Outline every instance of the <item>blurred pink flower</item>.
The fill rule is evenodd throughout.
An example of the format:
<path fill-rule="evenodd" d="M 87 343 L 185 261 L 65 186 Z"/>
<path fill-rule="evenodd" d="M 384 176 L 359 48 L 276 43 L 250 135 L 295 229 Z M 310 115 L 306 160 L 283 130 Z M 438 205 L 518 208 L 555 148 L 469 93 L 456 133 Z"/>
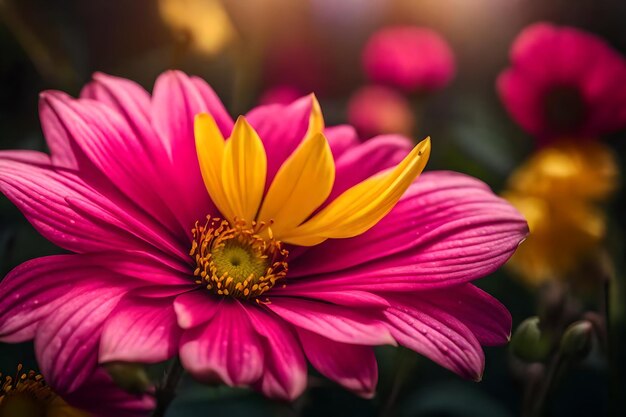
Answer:
<path fill-rule="evenodd" d="M 152 96 L 131 81 L 98 73 L 77 100 L 57 91 L 41 95 L 40 116 L 51 155 L 32 151 L 0 152 L 0 188 L 43 236 L 72 253 L 31 260 L 16 268 L 0 283 L 0 340 L 14 342 L 33 339 L 44 374 L 53 375 L 54 384 L 75 392 L 85 383 L 99 362 L 120 361 L 154 363 L 179 355 L 186 370 L 202 381 L 220 380 L 232 386 L 250 385 L 271 397 L 294 399 L 306 388 L 307 360 L 321 373 L 362 396 L 372 397 L 378 376 L 373 346 L 398 343 L 424 355 L 465 378 L 480 379 L 484 365 L 482 346 L 507 343 L 512 319 L 504 306 L 470 282 L 494 271 L 510 257 L 528 230 L 521 215 L 480 181 L 452 172 L 429 172 L 412 181 L 424 166 L 431 145 L 427 140 L 414 147 L 404 136 L 381 136 L 360 144 L 351 126 L 324 127 L 317 101 L 308 96 L 289 104 L 257 107 L 234 123 L 211 88 L 202 80 L 173 70 L 158 77 Z M 245 228 L 246 215 L 258 220 Z M 245 193 L 236 184 L 252 183 Z M 263 216 L 274 220 L 269 231 Z"/>
<path fill-rule="evenodd" d="M 623 57 L 602 39 L 594 35 L 572 27 L 561 27 L 546 23 L 536 23 L 523 30 L 514 41 L 510 52 L 511 66 L 500 75 L 497 81 L 497 88 L 499 95 L 510 115 L 524 130 L 542 140 L 565 135 L 571 136 L 594 137 L 624 128 L 626 123 L 626 62 Z"/>
<path fill-rule="evenodd" d="M 409 135 L 414 127 L 414 118 L 410 104 L 404 96 L 392 89 L 381 86 L 366 86 L 358 90 L 353 94 L 348 103 L 348 122 L 357 129 L 361 137 L 368 138 L 379 134 L 394 133 Z"/>
<path fill-rule="evenodd" d="M 454 55 L 447 42 L 436 32 L 426 28 L 409 26 L 386 27 L 373 34 L 367 42 L 363 52 L 363 63 L 366 75 L 372 81 L 396 87 L 408 92 L 426 92 L 440 89 L 446 86 L 454 76 L 455 68 Z"/>
<path fill-rule="evenodd" d="M 271 87 L 264 91 L 259 99 L 259 103 L 262 105 L 277 104 L 281 104 L 285 105 L 291 103 L 302 96 L 303 96 L 302 92 L 296 88 L 288 85 L 276 85 L 278 86 Z"/>

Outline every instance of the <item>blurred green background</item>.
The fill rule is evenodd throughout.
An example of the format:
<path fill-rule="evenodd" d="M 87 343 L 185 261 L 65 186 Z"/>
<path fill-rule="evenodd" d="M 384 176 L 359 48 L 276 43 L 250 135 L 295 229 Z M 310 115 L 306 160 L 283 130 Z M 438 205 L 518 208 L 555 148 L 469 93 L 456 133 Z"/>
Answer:
<path fill-rule="evenodd" d="M 366 82 L 360 64 L 361 47 L 373 31 L 387 24 L 411 24 L 433 28 L 449 41 L 457 61 L 457 75 L 450 86 L 421 100 L 413 135 L 417 139 L 429 135 L 433 138 L 433 153 L 427 169 L 449 169 L 467 173 L 488 182 L 497 193 L 504 185 L 509 174 L 532 151 L 533 141 L 510 120 L 498 99 L 494 85 L 498 73 L 508 65 L 508 48 L 519 31 L 531 22 L 546 21 L 580 27 L 605 38 L 614 48 L 626 53 L 626 2 L 622 0 L 473 0 L 306 0 L 217 0 L 180 8 L 169 1 L 142 0 L 124 1 L 102 0 L 0 0 L 0 149 L 45 149 L 37 114 L 38 92 L 58 88 L 76 96 L 95 70 L 133 79 L 150 90 L 157 75 L 168 68 L 177 68 L 207 79 L 234 115 L 248 111 L 267 88 L 286 81 L 298 87 L 303 93 L 316 92 L 329 125 L 346 122 L 346 103 L 351 93 Z M 512 377 L 508 348 L 486 348 L 486 370 L 482 383 L 467 382 L 408 350 L 385 348 L 378 350 L 380 377 L 377 397 L 370 401 L 363 400 L 312 373 L 309 390 L 294 404 L 274 403 L 251 391 L 200 386 L 188 380 L 167 416 L 215 415 L 244 416 L 519 416 L 522 391 L 520 380 Z M 568 374 L 549 402 L 548 415 L 563 416 L 626 415 L 626 382 L 622 371 L 626 356 L 623 325 L 618 315 L 615 324 L 616 357 L 611 370 L 602 355 L 592 355 Z M 6 198 L 0 198 L 0 276 L 26 259 L 61 252 L 36 233 Z M 508 275 L 504 270 L 478 282 L 511 310 L 515 326 L 538 310 L 535 293 Z M 626 229 L 626 201 L 621 189 L 609 207 L 611 227 L 608 242 L 621 279 L 624 259 L 623 236 Z M 11 373 L 19 361 L 35 368 L 31 344 L 13 345 L 0 344 L 0 372 Z M 623 165 L 626 148 L 626 138 L 623 132 L 607 139 Z M 613 378 L 613 397 L 609 396 L 609 379 Z M 186 15 L 186 7 L 198 7 Z"/>

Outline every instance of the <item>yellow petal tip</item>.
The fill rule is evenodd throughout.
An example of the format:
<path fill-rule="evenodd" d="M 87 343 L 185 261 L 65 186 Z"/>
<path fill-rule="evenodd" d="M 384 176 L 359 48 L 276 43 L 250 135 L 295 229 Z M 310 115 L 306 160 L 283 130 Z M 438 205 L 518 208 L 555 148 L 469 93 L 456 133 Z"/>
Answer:
<path fill-rule="evenodd" d="M 307 136 L 309 136 L 322 131 L 325 127 L 325 123 L 323 117 L 321 107 L 314 93 L 311 93 L 309 96 L 311 100 L 311 110 L 309 118 L 309 125 L 307 133 Z"/>
<path fill-rule="evenodd" d="M 420 142 L 415 146 L 411 152 L 413 158 L 423 158 L 427 161 L 429 158 L 431 150 L 431 140 L 430 136 L 428 136 Z"/>
<path fill-rule="evenodd" d="M 239 115 L 236 120 L 235 124 L 244 124 L 249 126 L 250 125 L 245 116 L 243 115 Z"/>

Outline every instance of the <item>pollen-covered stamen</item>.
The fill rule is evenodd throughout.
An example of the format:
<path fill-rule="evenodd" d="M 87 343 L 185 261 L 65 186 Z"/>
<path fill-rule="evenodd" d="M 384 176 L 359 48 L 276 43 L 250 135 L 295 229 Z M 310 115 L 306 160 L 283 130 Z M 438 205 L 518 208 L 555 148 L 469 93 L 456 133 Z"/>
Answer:
<path fill-rule="evenodd" d="M 51 403 L 58 397 L 44 381 L 43 376 L 33 371 L 26 372 L 22 372 L 22 365 L 18 365 L 16 376 L 7 376 L 3 379 L 0 373 L 0 417 L 20 415 L 26 417 L 45 416 Z"/>
<path fill-rule="evenodd" d="M 193 240 L 190 252 L 196 263 L 194 274 L 197 278 L 197 283 L 203 285 L 209 290 L 218 295 L 247 299 L 258 297 L 273 287 L 278 281 L 286 276 L 288 251 L 283 248 L 281 242 L 277 241 L 272 238 L 263 238 L 260 233 L 269 226 L 264 223 L 253 222 L 250 226 L 244 220 L 235 220 L 233 225 L 227 221 L 207 216 L 207 221 L 203 225 L 197 222 L 192 230 Z"/>

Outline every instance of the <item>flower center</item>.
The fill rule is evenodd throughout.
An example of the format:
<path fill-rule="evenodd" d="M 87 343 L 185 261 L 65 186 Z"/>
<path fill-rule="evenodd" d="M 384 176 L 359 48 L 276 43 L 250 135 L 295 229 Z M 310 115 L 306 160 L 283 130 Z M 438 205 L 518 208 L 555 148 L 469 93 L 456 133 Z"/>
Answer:
<path fill-rule="evenodd" d="M 66 415 L 82 417 L 87 415 L 79 411 L 68 406 L 61 398 L 57 396 L 45 382 L 42 375 L 32 371 L 22 373 L 22 366 L 19 364 L 17 373 L 15 377 L 7 376 L 0 383 L 0 417 L 43 417 L 54 414 L 54 410 L 59 410 L 72 411 Z"/>
<path fill-rule="evenodd" d="M 545 96 L 543 106 L 544 117 L 547 124 L 554 130 L 564 133 L 575 131 L 583 124 L 587 111 L 585 101 L 579 89 L 575 87 L 565 85 L 552 88 Z"/>
<path fill-rule="evenodd" d="M 234 225 L 224 220 L 208 216 L 204 226 L 197 222 L 192 230 L 193 238 L 190 254 L 196 262 L 196 268 L 194 274 L 197 283 L 203 285 L 212 292 L 221 296 L 229 296 L 242 299 L 256 298 L 271 289 L 278 281 L 286 276 L 288 267 L 286 260 L 289 252 L 282 247 L 282 243 L 271 238 L 267 239 L 261 237 L 260 232 L 266 228 L 265 224 L 255 223 L 248 225 L 245 221 L 237 220 Z"/>

